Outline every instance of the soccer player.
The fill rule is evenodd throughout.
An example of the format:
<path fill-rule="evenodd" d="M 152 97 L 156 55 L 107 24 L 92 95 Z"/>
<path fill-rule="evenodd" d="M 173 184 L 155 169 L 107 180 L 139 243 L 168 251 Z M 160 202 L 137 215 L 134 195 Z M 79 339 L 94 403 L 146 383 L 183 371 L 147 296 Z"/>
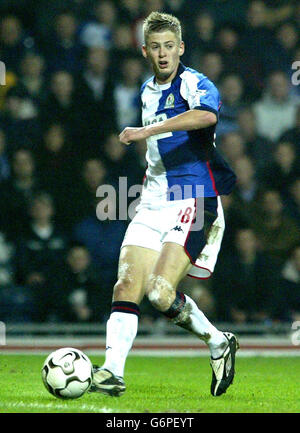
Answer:
<path fill-rule="evenodd" d="M 141 94 L 143 127 L 126 127 L 120 135 L 120 141 L 126 145 L 144 139 L 148 142 L 146 157 L 148 164 L 140 202 L 136 215 L 128 226 L 121 248 L 117 282 L 114 287 L 111 315 L 107 323 L 106 348 L 106 358 L 102 367 L 95 370 L 92 390 L 115 396 L 125 393 L 124 372 L 125 362 L 137 333 L 140 302 L 146 294 L 153 306 L 177 325 L 194 334 L 208 345 L 211 355 L 210 364 L 212 368 L 211 394 L 216 397 L 226 392 L 234 377 L 235 354 L 238 347 L 237 337 L 229 332 L 222 332 L 212 325 L 190 297 L 176 290 L 178 283 L 187 275 L 205 279 L 211 276 L 216 262 L 224 230 L 224 219 L 220 195 L 230 193 L 235 183 L 235 175 L 216 150 L 214 142 L 215 130 L 221 103 L 218 91 L 214 85 L 206 76 L 181 64 L 180 58 L 184 52 L 184 43 L 181 37 L 181 25 L 177 18 L 168 14 L 153 12 L 144 21 L 144 34 L 145 44 L 142 48 L 142 53 L 151 63 L 155 75 L 142 85 Z"/>

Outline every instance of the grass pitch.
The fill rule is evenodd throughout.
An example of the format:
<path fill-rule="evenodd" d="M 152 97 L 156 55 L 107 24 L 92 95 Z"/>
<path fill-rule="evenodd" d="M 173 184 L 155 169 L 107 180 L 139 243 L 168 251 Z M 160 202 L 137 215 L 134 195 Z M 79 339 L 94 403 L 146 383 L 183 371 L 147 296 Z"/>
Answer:
<path fill-rule="evenodd" d="M 134 357 L 128 357 L 125 378 L 127 390 L 123 397 L 117 398 L 96 394 L 86 394 L 78 400 L 61 400 L 54 397 L 44 388 L 41 377 L 41 368 L 46 356 L 34 355 L 0 355 L 0 413 L 38 413 L 75 413 L 79 412 L 138 413 L 148 412 L 155 413 L 175 412 L 180 413 L 250 413 L 285 413 L 300 412 L 300 389 L 299 385 L 300 369 L 299 358 L 241 358 L 237 357 L 235 382 L 223 396 L 215 398 L 210 395 L 210 387 L 211 371 L 208 358 Z M 103 361 L 102 357 L 90 356 L 91 362 L 99 364 Z"/>

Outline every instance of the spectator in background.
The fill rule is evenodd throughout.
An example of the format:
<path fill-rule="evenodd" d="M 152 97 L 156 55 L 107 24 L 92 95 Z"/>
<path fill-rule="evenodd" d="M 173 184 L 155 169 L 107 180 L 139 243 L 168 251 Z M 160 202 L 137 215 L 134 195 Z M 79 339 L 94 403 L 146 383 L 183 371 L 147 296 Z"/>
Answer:
<path fill-rule="evenodd" d="M 267 14 L 266 21 L 266 25 L 271 28 L 275 28 L 279 23 L 287 21 L 285 20 L 291 19 L 296 20 L 297 12 L 297 4 L 290 0 L 286 1 L 279 0 L 268 4 Z"/>
<path fill-rule="evenodd" d="M 204 55 L 209 52 L 213 52 L 216 48 L 215 31 L 215 22 L 212 15 L 209 13 L 204 11 L 197 14 L 193 21 L 193 30 L 186 35 L 191 42 L 187 41 L 187 45 L 190 45 L 194 47 L 192 51 L 191 58 L 191 62 L 193 65 L 200 64 L 203 56 Z"/>
<path fill-rule="evenodd" d="M 266 83 L 266 89 L 262 98 L 253 105 L 253 109 L 256 117 L 257 127 L 258 132 L 261 136 L 265 137 L 273 142 L 277 141 L 284 131 L 293 127 L 295 122 L 297 109 L 300 103 L 300 99 L 294 97 L 289 95 L 289 83 L 287 75 L 281 71 L 273 71 L 268 77 Z"/>
<path fill-rule="evenodd" d="M 193 33 L 196 37 L 196 42 L 194 39 L 194 43 L 199 41 L 199 45 L 203 48 L 203 52 L 212 51 L 214 50 L 216 45 L 215 36 L 216 36 L 215 31 L 215 22 L 212 15 L 208 12 L 204 11 L 198 14 L 195 18 L 194 23 L 194 29 Z"/>
<path fill-rule="evenodd" d="M 128 160 L 126 147 L 120 143 L 119 139 L 119 135 L 117 131 L 115 132 L 111 132 L 106 139 L 103 146 L 103 157 L 102 159 L 105 164 L 105 167 L 107 167 L 107 172 L 110 179 L 117 183 L 119 176 L 127 176 L 130 170 L 127 170 L 127 166 Z"/>
<path fill-rule="evenodd" d="M 222 56 L 223 68 L 226 73 L 236 74 L 243 78 L 244 90 L 244 98 L 246 102 L 253 102 L 254 99 L 260 95 L 260 91 L 261 83 L 259 86 L 258 83 L 257 72 L 255 68 L 256 62 L 256 57 L 252 58 L 251 57 L 250 53 L 246 52 L 241 45 L 240 40 L 241 29 L 238 25 L 230 23 L 224 23 L 219 29 L 217 35 L 217 50 L 220 54 Z M 246 63 L 243 58 L 248 58 Z"/>
<path fill-rule="evenodd" d="M 261 0 L 255 0 L 249 2 L 246 17 L 246 25 L 241 37 L 241 46 L 244 52 L 251 58 L 251 63 L 255 62 L 254 70 L 256 73 L 256 81 L 258 86 L 262 87 L 262 82 L 266 74 L 276 67 L 278 68 L 277 60 L 276 57 L 278 53 L 278 44 L 276 44 L 271 29 L 267 27 L 268 9 L 266 3 Z"/>
<path fill-rule="evenodd" d="M 300 241 L 300 231 L 295 221 L 286 215 L 286 211 L 281 197 L 278 191 L 269 189 L 261 195 L 259 202 L 260 206 L 257 212 L 253 217 L 251 223 L 261 245 L 262 250 L 275 262 L 280 266 L 282 265 L 287 258 L 290 250 L 294 246 Z"/>
<path fill-rule="evenodd" d="M 17 17 L 13 15 L 9 15 L 2 18 L 0 25 L 0 38 L 1 56 L 1 60 L 6 64 L 6 69 L 15 73 L 19 73 L 19 64 L 20 60 L 24 55 L 26 51 L 34 47 L 34 41 L 32 37 L 25 35 L 23 29 L 22 25 L 20 21 Z"/>
<path fill-rule="evenodd" d="M 93 212 L 88 216 L 75 225 L 73 235 L 74 240 L 84 244 L 90 253 L 93 263 L 98 270 L 101 276 L 101 289 L 104 294 L 111 295 L 111 289 L 116 278 L 118 260 L 120 247 L 127 227 L 127 222 L 116 218 L 117 213 L 115 196 L 108 194 L 104 203 L 104 209 L 101 203 L 101 199 L 98 198 L 98 203 Z M 99 211 L 99 203 L 103 212 Z"/>
<path fill-rule="evenodd" d="M 77 36 L 77 30 L 78 24 L 75 16 L 71 11 L 58 14 L 55 18 L 52 32 L 49 42 L 49 37 L 46 38 L 43 44 L 43 49 L 45 53 L 47 62 L 47 66 L 50 73 L 58 71 L 64 70 L 70 73 L 75 73 L 81 71 L 81 48 Z"/>
<path fill-rule="evenodd" d="M 221 27 L 223 23 L 233 22 L 235 24 L 239 24 L 245 21 L 246 12 L 248 3 L 243 0 L 235 0 L 234 5 L 231 0 L 211 0 L 206 2 L 202 4 L 197 0 L 192 0 L 188 3 L 192 3 L 192 12 L 201 5 L 204 9 L 213 14 L 215 22 L 217 27 Z"/>
<path fill-rule="evenodd" d="M 113 72 L 117 79 L 118 77 L 120 68 L 122 64 L 127 58 L 136 56 L 139 51 L 134 45 L 133 41 L 133 37 L 132 30 L 129 24 L 123 23 L 125 22 L 121 22 L 114 28 L 113 35 L 113 45 L 111 49 L 111 56 L 114 60 L 114 65 Z"/>
<path fill-rule="evenodd" d="M 293 9 L 293 12 L 292 16 L 293 20 L 299 28 L 300 24 L 300 5 L 297 3 L 296 3 Z"/>
<path fill-rule="evenodd" d="M 257 131 L 257 124 L 255 116 L 252 109 L 247 106 L 238 112 L 237 119 L 238 124 L 239 132 L 243 139 L 245 143 L 246 153 L 251 157 L 255 164 L 258 170 L 265 166 L 267 164 L 271 162 L 272 158 L 273 146 L 270 140 L 266 138 L 259 135 Z"/>
<path fill-rule="evenodd" d="M 86 19 L 89 15 L 95 0 L 51 0 L 51 8 L 48 0 L 41 0 L 37 3 L 33 0 L 32 5 L 32 19 L 35 32 L 38 36 L 45 44 L 50 42 L 54 34 L 54 27 L 56 18 L 61 14 L 67 13 L 67 14 L 71 13 L 80 20 Z"/>
<path fill-rule="evenodd" d="M 222 249 L 221 254 L 227 255 L 231 253 L 234 246 L 234 241 L 236 232 L 240 229 L 248 228 L 250 223 L 251 217 L 247 211 L 247 210 L 240 206 L 238 202 L 234 200 L 232 194 L 226 196 L 222 196 L 222 204 L 224 213 L 226 220 L 226 225 L 227 229 L 224 233 L 222 244 Z"/>
<path fill-rule="evenodd" d="M 268 165 L 266 165 L 260 174 L 260 179 L 265 188 L 272 188 L 277 190 L 284 196 L 288 195 L 289 188 L 292 182 L 295 178 L 300 176 L 300 168 L 299 161 L 297 157 L 295 149 L 292 143 L 286 142 L 279 142 L 276 147 L 273 153 L 273 161 Z"/>
<path fill-rule="evenodd" d="M 276 312 L 279 319 L 290 322 L 300 320 L 300 246 L 298 243 L 291 251 L 282 268 L 280 282 L 280 294 L 278 298 L 277 310 Z"/>
<path fill-rule="evenodd" d="M 109 130 L 114 129 L 116 124 L 114 99 L 113 94 L 114 85 L 111 79 L 109 67 L 109 53 L 103 48 L 98 47 L 96 48 L 90 48 L 87 53 L 86 62 L 84 69 L 78 80 L 77 93 L 77 103 L 79 107 L 80 116 L 82 120 L 81 131 L 77 131 L 81 141 L 84 143 L 82 153 L 87 150 L 91 152 L 91 147 L 102 142 Z"/>
<path fill-rule="evenodd" d="M 291 65 L 293 61 L 293 54 L 299 40 L 299 31 L 294 23 L 290 21 L 286 21 L 281 24 L 276 31 L 276 37 L 281 48 L 283 52 L 282 55 L 282 70 L 287 73 L 290 71 Z"/>
<path fill-rule="evenodd" d="M 239 34 L 237 29 L 234 25 L 230 24 L 224 24 L 219 28 L 217 35 L 217 47 L 218 51 L 222 56 L 223 61 L 224 65 L 224 70 L 228 73 L 240 73 L 243 62 L 242 61 L 242 54 L 239 47 Z"/>
<path fill-rule="evenodd" d="M 110 294 L 102 293 L 101 282 L 101 276 L 92 265 L 90 253 L 84 245 L 79 243 L 73 243 L 67 251 L 64 259 L 60 265 L 56 274 L 50 279 L 49 283 L 53 297 L 56 301 L 52 308 L 52 315 L 53 319 L 64 322 L 102 322 L 109 305 L 108 301 Z"/>
<path fill-rule="evenodd" d="M 5 233 L 4 233 L 1 228 L 0 233 L 0 287 L 9 287 L 15 283 L 15 274 L 14 276 L 15 271 L 14 267 L 15 267 L 14 261 L 15 249 L 15 244 L 9 241 Z"/>
<path fill-rule="evenodd" d="M 296 112 L 296 117 L 295 122 L 292 128 L 289 129 L 284 131 L 280 137 L 280 142 L 288 142 L 293 143 L 294 146 L 297 154 L 297 158 L 300 159 L 300 105 L 298 105 Z"/>
<path fill-rule="evenodd" d="M 35 163 L 32 152 L 27 149 L 19 149 L 13 153 L 11 166 L 12 170 L 11 177 L 2 183 L 0 187 L 2 203 L 6 206 L 2 206 L 1 215 L 2 225 L 6 233 L 8 233 L 10 239 L 17 240 L 24 228 L 24 225 L 29 216 L 27 211 L 29 202 L 35 193 L 42 188 L 41 183 L 36 174 L 35 169 Z"/>
<path fill-rule="evenodd" d="M 134 22 L 135 21 L 140 17 L 142 12 L 141 9 L 141 3 L 137 0 L 120 0 L 120 16 L 124 18 L 124 21 Z"/>
<path fill-rule="evenodd" d="M 41 55 L 31 52 L 27 52 L 21 61 L 20 68 L 20 80 L 18 81 L 18 85 L 23 87 L 27 95 L 35 106 L 38 113 L 41 101 L 43 101 L 46 95 L 46 80 L 44 72 L 45 68 L 45 63 L 44 59 Z"/>
<path fill-rule="evenodd" d="M 10 88 L 6 94 L 4 109 L 0 118 L 0 125 L 5 132 L 7 139 L 8 147 L 7 147 L 9 155 L 10 154 L 17 149 L 23 147 L 27 147 L 32 150 L 34 149 L 40 133 L 40 126 L 37 119 L 38 113 L 37 107 L 33 103 L 28 97 L 27 92 L 20 86 L 16 86 Z"/>
<path fill-rule="evenodd" d="M 107 178 L 108 173 L 103 161 L 98 158 L 89 158 L 82 163 L 82 164 L 78 178 L 68 189 L 67 187 L 63 199 L 60 211 L 62 220 L 65 222 L 65 226 L 70 227 L 73 231 L 73 225 L 85 218 L 96 215 L 96 206 L 99 200 L 96 195 L 97 188 L 101 185 L 109 182 Z"/>
<path fill-rule="evenodd" d="M 63 71 L 58 71 L 52 74 L 50 82 L 50 91 L 41 107 L 40 116 L 40 121 L 43 126 L 48 125 L 55 122 L 62 123 L 66 129 L 67 132 L 74 138 L 80 130 L 81 125 L 79 111 L 80 102 L 77 98 L 75 93 L 74 78 L 69 72 L 62 70 Z"/>
<path fill-rule="evenodd" d="M 111 49 L 112 41 L 113 30 L 117 20 L 117 14 L 116 9 L 114 5 L 111 1 L 97 1 L 94 6 L 93 11 L 93 19 L 83 25 L 79 32 L 79 37 L 80 41 L 83 46 L 88 48 L 95 47 L 99 47 L 107 49 Z"/>
<path fill-rule="evenodd" d="M 292 181 L 290 185 L 289 192 L 289 194 L 286 201 L 289 214 L 297 223 L 300 230 L 300 177 L 298 177 Z"/>
<path fill-rule="evenodd" d="M 232 193 L 232 196 L 235 203 L 236 207 L 242 208 L 247 214 L 250 219 L 257 213 L 257 202 L 259 197 L 262 192 L 262 188 L 260 184 L 257 180 L 255 169 L 253 162 L 249 157 L 245 155 L 237 160 L 234 165 L 234 169 L 237 177 L 237 182 L 236 187 Z"/>
<path fill-rule="evenodd" d="M 220 138 L 220 136 L 229 132 L 235 131 L 238 129 L 237 118 L 238 113 L 243 106 L 243 100 L 244 84 L 242 79 L 239 75 L 235 74 L 229 74 L 223 78 L 221 82 L 222 108 L 221 108 L 219 121 L 217 125 L 216 131 Z"/>
<path fill-rule="evenodd" d="M 16 254 L 17 282 L 22 285 L 30 287 L 35 303 L 35 320 L 40 321 L 46 321 L 50 318 L 51 304 L 57 300 L 49 294 L 49 281 L 51 274 L 55 274 L 62 259 L 67 245 L 67 240 L 60 230 L 54 223 L 53 218 L 55 210 L 53 200 L 49 194 L 42 192 L 38 192 L 31 200 L 29 206 L 30 223 L 23 235 L 18 241 Z"/>
<path fill-rule="evenodd" d="M 141 123 L 140 118 L 140 101 L 138 96 L 141 85 L 142 79 L 143 68 L 140 60 L 136 58 L 127 58 L 123 63 L 119 72 L 119 80 L 114 89 L 114 98 L 116 109 L 117 126 L 119 131 L 121 131 L 128 125 L 138 125 Z"/>
<path fill-rule="evenodd" d="M 204 55 L 203 56 L 201 60 L 200 58 L 200 66 L 199 68 L 202 72 L 205 75 L 218 86 L 220 85 L 221 76 L 222 76 L 224 69 L 223 61 L 221 55 L 217 52 L 212 51 L 214 52 L 209 52 Z M 193 67 L 196 67 L 198 65 L 193 64 Z"/>
<path fill-rule="evenodd" d="M 218 320 L 238 323 L 261 322 L 266 322 L 273 318 L 274 310 L 272 303 L 276 286 L 276 269 L 274 265 L 267 255 L 259 250 L 259 244 L 255 234 L 251 228 L 242 228 L 237 231 L 235 237 L 234 248 L 231 252 L 231 254 L 221 255 L 215 269 L 215 276 L 212 282 L 213 286 L 213 292 L 215 295 Z"/>
<path fill-rule="evenodd" d="M 76 153 L 70 142 L 70 139 L 62 123 L 52 123 L 48 126 L 47 126 L 43 135 L 42 142 L 38 148 L 36 157 L 38 160 L 38 171 L 39 177 L 44 185 L 48 184 L 48 189 L 54 198 L 57 206 L 58 206 L 57 213 L 60 214 L 60 206 L 64 207 L 64 199 L 65 193 L 75 183 L 75 175 L 77 166 L 76 161 Z"/>
<path fill-rule="evenodd" d="M 181 20 L 183 20 L 185 24 L 189 25 L 192 18 L 193 18 L 193 14 L 191 13 L 195 10 L 194 7 L 194 2 L 192 1 L 188 3 L 184 0 L 164 0 L 165 8 L 167 12 L 172 14 L 176 16 Z"/>
<path fill-rule="evenodd" d="M 223 135 L 221 138 L 219 147 L 222 153 L 230 164 L 232 167 L 238 159 L 246 155 L 246 149 L 244 139 L 238 131 L 234 131 Z"/>
<path fill-rule="evenodd" d="M 18 322 L 33 321 L 34 309 L 32 295 L 27 287 L 20 286 L 15 285 L 15 243 L 9 242 L 4 232 L 0 231 L 0 318 L 6 323 L 11 322 L 15 323 Z"/>

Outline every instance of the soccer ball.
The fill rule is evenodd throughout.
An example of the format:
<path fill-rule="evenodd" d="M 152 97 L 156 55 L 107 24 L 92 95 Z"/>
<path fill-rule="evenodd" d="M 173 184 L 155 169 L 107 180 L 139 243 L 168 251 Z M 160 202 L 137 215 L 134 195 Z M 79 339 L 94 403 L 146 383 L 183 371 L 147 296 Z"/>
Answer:
<path fill-rule="evenodd" d="M 45 360 L 42 370 L 42 376 L 43 382 L 47 390 L 57 398 L 66 399 L 75 399 L 80 397 L 90 388 L 93 377 L 93 369 L 92 364 L 88 357 L 80 350 L 73 348 L 61 348 L 51 353 Z"/>

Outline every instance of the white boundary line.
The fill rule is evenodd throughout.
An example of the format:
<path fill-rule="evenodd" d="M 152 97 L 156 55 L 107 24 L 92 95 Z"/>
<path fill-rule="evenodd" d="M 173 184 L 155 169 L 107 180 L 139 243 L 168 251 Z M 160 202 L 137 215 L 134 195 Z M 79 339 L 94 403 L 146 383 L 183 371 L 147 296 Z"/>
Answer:
<path fill-rule="evenodd" d="M 0 401 L 0 413 L 4 413 L 4 409 L 27 409 L 32 410 L 36 409 L 43 410 L 41 409 L 48 410 L 61 410 L 66 412 L 69 410 L 74 414 L 74 410 L 79 411 L 87 411 L 101 413 L 112 413 L 117 410 L 106 407 L 100 407 L 95 405 L 85 404 L 76 404 L 76 408 L 68 408 L 67 404 L 65 405 L 58 403 L 53 402 L 47 403 L 27 403 L 23 401 L 15 402 L 4 402 Z"/>

